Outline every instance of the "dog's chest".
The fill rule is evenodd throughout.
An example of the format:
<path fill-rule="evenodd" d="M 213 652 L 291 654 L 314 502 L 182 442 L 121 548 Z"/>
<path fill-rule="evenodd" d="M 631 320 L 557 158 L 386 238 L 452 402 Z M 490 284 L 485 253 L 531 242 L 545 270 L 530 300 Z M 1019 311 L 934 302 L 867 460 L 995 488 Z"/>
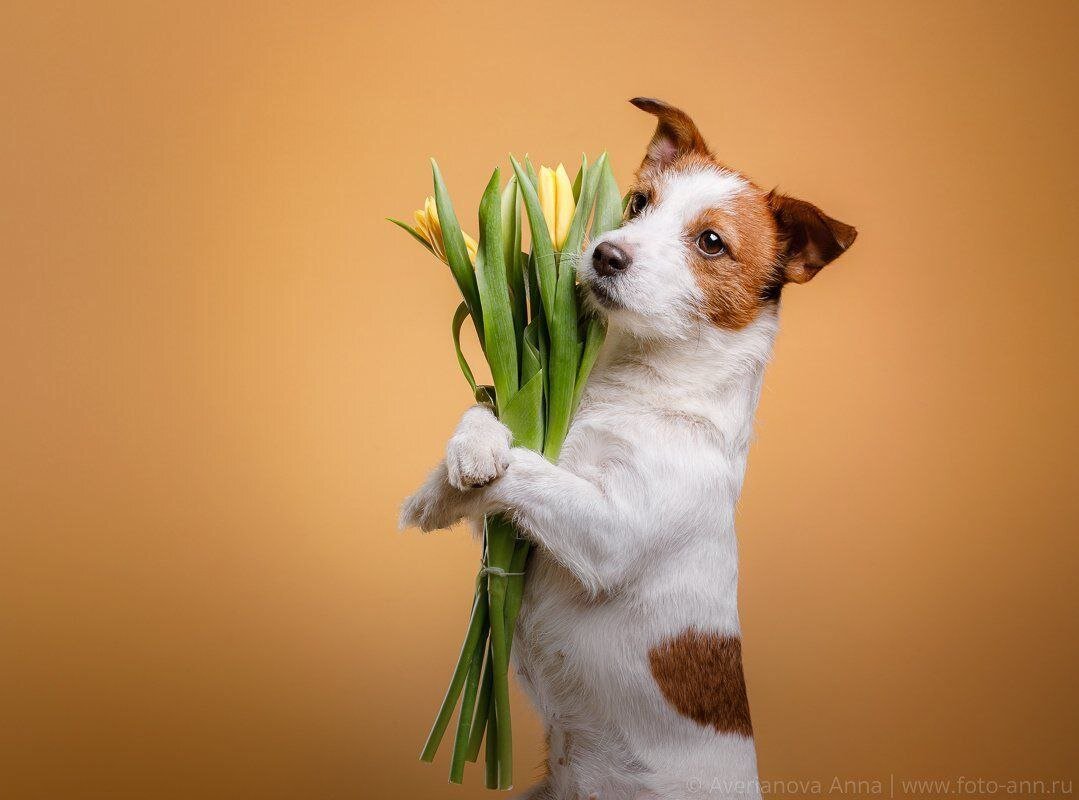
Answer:
<path fill-rule="evenodd" d="M 546 716 L 564 718 L 568 716 L 602 717 L 616 683 L 625 675 L 627 662 L 640 661 L 645 650 L 644 640 L 638 641 L 625 600 L 601 595 L 591 598 L 570 574 L 547 554 L 536 550 L 530 558 L 526 591 L 516 634 L 514 650 L 521 678 Z"/>
<path fill-rule="evenodd" d="M 601 391 L 590 390 L 577 413 L 562 449 L 559 465 L 617 495 L 626 481 L 644 483 L 647 488 L 656 488 L 655 479 L 662 479 L 663 475 L 652 475 L 654 470 L 685 444 L 686 436 L 693 438 L 693 431 L 683 424 L 678 412 L 661 405 L 653 405 L 647 397 L 612 397 Z"/>
<path fill-rule="evenodd" d="M 536 549 L 529 562 L 526 590 L 514 649 L 524 682 L 545 714 L 556 717 L 579 713 L 595 717 L 607 714 L 614 698 L 638 697 L 651 691 L 647 670 L 647 649 L 665 632 L 669 616 L 656 596 L 667 600 L 672 571 L 679 572 L 677 562 L 666 557 L 651 562 L 647 574 L 637 576 L 607 593 L 592 595 L 550 554 Z M 702 505 L 717 501 L 698 492 L 700 473 L 694 458 L 686 458 L 698 434 L 682 420 L 634 403 L 592 403 L 581 406 L 563 450 L 560 465 L 598 487 L 608 501 L 622 509 L 623 524 L 608 533 L 619 540 L 619 547 L 631 547 L 642 538 L 631 534 L 656 529 L 648 538 L 663 551 L 662 536 L 689 536 Z M 713 520 L 723 517 L 719 512 L 707 515 Z"/>

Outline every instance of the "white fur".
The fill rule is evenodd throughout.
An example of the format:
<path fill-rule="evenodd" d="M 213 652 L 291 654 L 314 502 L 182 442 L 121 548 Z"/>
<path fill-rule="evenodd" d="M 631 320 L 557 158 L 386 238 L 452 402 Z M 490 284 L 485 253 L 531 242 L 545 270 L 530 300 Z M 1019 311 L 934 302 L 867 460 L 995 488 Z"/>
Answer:
<path fill-rule="evenodd" d="M 459 424 L 457 430 L 447 444 L 445 461 L 450 485 L 463 491 L 484 486 L 502 475 L 509 463 L 508 457 L 512 434 L 505 426 L 487 424 L 492 417 L 489 407 L 480 405 L 466 411 Z"/>
<path fill-rule="evenodd" d="M 532 451 L 508 447 L 508 431 L 483 407 L 467 412 L 450 445 L 450 456 L 404 506 L 401 523 L 433 529 L 485 513 L 508 511 L 535 545 L 513 651 L 520 676 L 550 732 L 550 778 L 527 796 L 552 800 L 709 797 L 759 797 L 753 739 L 719 732 L 678 714 L 660 692 L 649 669 L 648 650 L 689 627 L 739 637 L 734 509 L 741 488 L 756 405 L 778 322 L 773 305 L 741 331 L 723 331 L 704 321 L 697 309 L 701 297 L 685 258 L 682 224 L 703 208 L 719 205 L 744 186 L 741 179 L 717 169 L 670 177 L 658 205 L 601 239 L 633 244 L 635 264 L 607 287 L 622 307 L 609 311 L 609 334 L 556 466 Z M 487 477 L 505 457 L 505 471 L 484 488 L 463 491 L 461 487 Z M 585 283 L 600 279 L 586 267 L 580 272 Z"/>

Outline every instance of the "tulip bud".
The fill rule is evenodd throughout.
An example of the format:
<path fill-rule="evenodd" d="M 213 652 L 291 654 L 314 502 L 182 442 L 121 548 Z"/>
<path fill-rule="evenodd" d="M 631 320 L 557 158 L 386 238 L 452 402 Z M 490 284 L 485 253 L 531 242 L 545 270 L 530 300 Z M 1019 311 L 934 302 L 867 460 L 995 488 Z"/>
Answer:
<path fill-rule="evenodd" d="M 560 251 L 566 240 L 575 209 L 572 184 L 563 165 L 559 164 L 555 170 L 541 166 L 538 177 L 539 182 L 538 191 L 541 208 L 555 248 Z"/>
<path fill-rule="evenodd" d="M 413 213 L 417 232 L 431 247 L 437 257 L 445 262 L 447 262 L 442 232 L 434 197 L 429 196 L 425 199 L 424 208 Z M 466 233 L 462 233 L 470 260 L 474 263 L 478 247 L 477 242 Z"/>
<path fill-rule="evenodd" d="M 560 250 L 566 241 L 575 209 L 575 203 L 573 195 L 572 183 L 563 165 L 560 163 L 555 171 L 556 193 L 555 225 L 554 240 Z"/>

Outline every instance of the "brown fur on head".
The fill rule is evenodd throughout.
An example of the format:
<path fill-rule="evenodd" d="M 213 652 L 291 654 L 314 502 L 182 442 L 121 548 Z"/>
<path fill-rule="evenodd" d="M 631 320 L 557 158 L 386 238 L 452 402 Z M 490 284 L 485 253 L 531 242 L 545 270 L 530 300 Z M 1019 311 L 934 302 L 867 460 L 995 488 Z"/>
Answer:
<path fill-rule="evenodd" d="M 702 204 L 684 219 L 681 240 L 685 246 L 689 264 L 704 301 L 699 302 L 701 314 L 722 328 L 739 329 L 753 320 L 763 305 L 776 301 L 785 283 L 805 283 L 852 245 L 857 230 L 826 215 L 811 203 L 762 189 L 718 160 L 712 153 L 693 120 L 685 112 L 659 100 L 636 97 L 630 103 L 657 117 L 657 126 L 632 185 L 622 252 L 631 262 L 636 248 L 630 235 L 635 219 L 663 206 L 667 194 L 685 190 L 686 181 L 676 182 L 677 176 L 697 176 L 711 172 L 733 189 L 714 203 L 703 197 Z M 699 246 L 702 234 L 713 232 L 722 243 L 722 252 L 711 253 Z M 608 281 L 600 289 L 612 296 L 617 292 L 617 280 L 631 280 L 627 266 L 624 278 L 614 273 L 596 279 Z M 681 195 L 673 201 L 687 206 L 687 199 Z M 636 268 L 647 269 L 648 265 L 640 262 Z"/>

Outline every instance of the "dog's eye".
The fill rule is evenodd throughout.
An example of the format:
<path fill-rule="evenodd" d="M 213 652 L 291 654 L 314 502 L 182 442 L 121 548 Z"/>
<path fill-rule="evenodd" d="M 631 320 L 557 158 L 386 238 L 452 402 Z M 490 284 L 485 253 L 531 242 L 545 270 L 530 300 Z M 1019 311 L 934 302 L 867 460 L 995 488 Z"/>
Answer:
<path fill-rule="evenodd" d="M 646 207 L 648 203 L 648 197 L 642 193 L 637 192 L 632 195 L 627 206 L 627 216 L 630 218 L 634 217 L 641 213 Z"/>
<path fill-rule="evenodd" d="M 723 253 L 726 249 L 722 239 L 715 231 L 707 230 L 698 237 L 697 244 L 698 248 L 705 254 L 711 256 L 717 256 Z"/>

